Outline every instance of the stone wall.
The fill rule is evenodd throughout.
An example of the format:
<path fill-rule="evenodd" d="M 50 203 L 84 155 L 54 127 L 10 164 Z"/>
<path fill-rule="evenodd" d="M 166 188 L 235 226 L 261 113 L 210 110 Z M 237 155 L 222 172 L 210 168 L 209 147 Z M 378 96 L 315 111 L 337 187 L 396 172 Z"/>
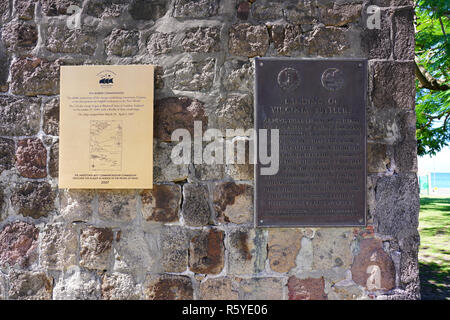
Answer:
<path fill-rule="evenodd" d="M 0 2 L 0 298 L 13 299 L 414 299 L 419 297 L 417 255 L 419 240 L 417 229 L 419 202 L 418 197 L 414 101 L 414 38 L 412 0 L 277 1 L 255 0 L 129 0 L 11 0 Z M 169 134 L 178 127 L 193 129 L 193 120 L 202 120 L 205 128 L 253 128 L 253 60 L 255 56 L 316 57 L 357 57 L 369 59 L 368 122 L 368 224 L 366 228 L 253 228 L 253 168 L 249 165 L 174 165 L 169 157 L 173 144 Z M 155 83 L 155 186 L 153 190 L 58 190 L 59 66 L 86 64 L 147 64 L 158 65 Z M 82 28 L 75 31 L 66 27 L 67 9 L 73 3 L 83 9 Z M 371 3 L 381 7 L 381 29 L 366 28 L 366 9 Z"/>

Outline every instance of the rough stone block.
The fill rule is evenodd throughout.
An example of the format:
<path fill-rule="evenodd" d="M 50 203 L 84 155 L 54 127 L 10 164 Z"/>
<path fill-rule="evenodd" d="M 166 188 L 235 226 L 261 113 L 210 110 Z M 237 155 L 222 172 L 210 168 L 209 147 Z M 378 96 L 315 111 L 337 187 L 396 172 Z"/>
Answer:
<path fill-rule="evenodd" d="M 177 185 L 153 185 L 153 190 L 144 190 L 140 193 L 142 204 L 142 213 L 143 217 L 146 221 L 167 222 L 174 222 L 179 220 L 179 215 L 178 217 L 181 200 L 181 187 Z"/>
<path fill-rule="evenodd" d="M 76 5 L 82 8 L 83 0 L 41 0 L 42 10 L 45 15 L 50 16 L 64 15 L 68 14 L 67 12 L 67 8 L 71 5 Z"/>
<path fill-rule="evenodd" d="M 216 52 L 220 50 L 220 27 L 199 27 L 187 30 L 186 34 L 181 42 L 181 46 L 184 52 L 190 52 L 207 53 Z"/>
<path fill-rule="evenodd" d="M 129 222 L 135 219 L 137 212 L 137 197 L 135 191 L 131 190 L 101 190 L 98 192 L 99 196 L 99 204 L 98 211 L 100 218 L 105 221 L 112 222 Z"/>
<path fill-rule="evenodd" d="M 63 270 L 77 263 L 77 258 L 78 242 L 77 235 L 74 229 L 69 226 L 47 224 L 43 230 L 40 241 L 40 263 L 42 267 L 49 269 Z"/>
<path fill-rule="evenodd" d="M 394 55 L 394 59 L 399 60 L 414 60 L 415 45 L 414 30 L 414 9 L 411 7 L 407 7 L 402 9 L 398 9 L 393 12 L 393 24 L 394 46 L 393 51 Z"/>
<path fill-rule="evenodd" d="M 274 24 L 270 30 L 275 49 L 276 49 L 278 54 L 283 55 L 291 55 L 301 50 L 305 47 L 306 43 L 306 39 L 305 35 L 302 31 L 300 26 L 287 24 L 289 25 Z"/>
<path fill-rule="evenodd" d="M 141 296 L 140 288 L 135 282 L 132 276 L 127 274 L 117 273 L 107 274 L 102 275 L 102 285 L 101 283 L 102 298 L 106 300 L 139 300 Z"/>
<path fill-rule="evenodd" d="M 26 217 L 31 217 L 35 219 L 48 216 L 55 208 L 55 201 L 56 195 L 50 184 L 46 182 L 23 182 L 16 185 L 11 196 L 11 204 L 16 212 Z"/>
<path fill-rule="evenodd" d="M 129 57 L 134 55 L 138 53 L 139 49 L 138 43 L 139 39 L 139 32 L 136 30 L 128 30 L 114 29 L 109 36 L 109 37 L 104 40 L 105 48 L 107 55 L 113 55 L 121 57 Z"/>
<path fill-rule="evenodd" d="M 229 40 L 228 44 L 230 53 L 235 55 L 249 57 L 264 56 L 269 46 L 269 35 L 266 26 L 262 25 L 253 25 L 246 23 L 231 26 L 229 33 Z"/>
<path fill-rule="evenodd" d="M 386 144 L 378 143 L 367 143 L 367 167 L 369 173 L 382 173 L 388 171 L 391 166 L 391 161 L 389 155 L 388 147 Z"/>
<path fill-rule="evenodd" d="M 361 3 L 347 3 L 329 2 L 325 2 L 319 7 L 320 17 L 320 22 L 328 26 L 337 26 L 339 27 L 347 25 L 350 23 L 355 23 L 359 21 L 361 17 L 362 5 Z"/>
<path fill-rule="evenodd" d="M 187 225 L 194 226 L 201 226 L 209 224 L 211 215 L 211 211 L 209 203 L 209 195 L 207 187 L 203 185 L 197 184 L 192 184 L 191 183 L 183 185 L 183 196 L 182 215 L 184 220 Z"/>
<path fill-rule="evenodd" d="M 201 299 L 206 300 L 237 300 L 239 291 L 238 287 L 233 283 L 232 279 L 225 277 L 221 278 L 211 278 L 207 279 L 200 284 L 200 295 Z"/>
<path fill-rule="evenodd" d="M 85 222 L 89 220 L 92 215 L 93 210 L 92 208 L 94 196 L 94 190 L 72 190 L 64 189 L 60 191 L 60 202 L 61 208 L 60 212 L 62 217 L 68 222 L 81 221 Z"/>
<path fill-rule="evenodd" d="M 9 276 L 9 280 L 10 286 L 8 295 L 9 299 L 16 300 L 48 300 L 52 299 L 52 293 L 53 279 L 44 273 L 40 272 L 22 272 L 12 271 Z"/>
<path fill-rule="evenodd" d="M 176 90 L 195 91 L 206 91 L 212 88 L 215 75 L 215 59 L 209 58 L 202 61 L 191 61 L 179 63 L 175 65 L 175 70 L 173 74 L 173 81 L 171 87 Z"/>
<path fill-rule="evenodd" d="M 247 274 L 255 274 L 263 272 L 267 255 L 267 241 L 263 229 L 238 228 L 231 231 L 229 235 L 228 260 L 228 270 L 230 274 L 238 275 Z"/>
<path fill-rule="evenodd" d="M 51 146 L 49 156 L 50 156 L 49 161 L 49 166 L 48 164 L 49 170 L 50 177 L 57 178 L 59 174 L 59 142 L 56 142 Z"/>
<path fill-rule="evenodd" d="M 0 139 L 0 174 L 5 170 L 9 170 L 14 166 L 15 156 L 15 148 L 14 141 L 9 139 L 1 138 Z"/>
<path fill-rule="evenodd" d="M 146 282 L 144 286 L 144 292 L 146 299 L 153 300 L 193 300 L 193 290 L 192 281 L 189 277 L 185 276 L 169 275 L 156 275 L 147 277 Z"/>
<path fill-rule="evenodd" d="M 253 98 L 251 94 L 237 94 L 237 93 L 228 96 L 225 100 L 220 103 L 214 115 L 215 119 L 213 119 L 214 124 L 218 123 L 217 124 L 216 128 L 223 132 L 227 129 L 236 129 L 240 128 L 246 130 L 253 128 Z"/>
<path fill-rule="evenodd" d="M 324 27 L 317 28 L 310 32 L 306 40 L 307 51 L 310 56 L 315 56 L 317 55 L 327 57 L 335 56 L 339 55 L 343 55 L 348 48 L 352 47 L 347 36 L 347 31 L 348 29 L 330 26 Z"/>
<path fill-rule="evenodd" d="M 393 45 L 391 41 L 391 36 L 392 16 L 390 10 L 380 10 L 380 28 L 369 29 L 365 27 L 362 35 L 361 44 L 369 59 L 389 59 L 391 55 Z M 366 7 L 363 11 L 363 21 L 367 23 L 367 10 Z"/>
<path fill-rule="evenodd" d="M 265 1 L 255 1 L 251 6 L 251 10 L 253 18 L 260 21 L 275 20 L 282 19 L 284 16 L 284 11 L 283 4 L 278 2 L 270 1 L 271 2 Z"/>
<path fill-rule="evenodd" d="M 154 182 L 177 182 L 182 181 L 187 179 L 189 173 L 188 168 L 188 164 L 175 164 L 171 159 L 172 148 L 176 145 L 172 143 L 159 142 L 161 143 L 154 142 Z"/>
<path fill-rule="evenodd" d="M 98 228 L 90 226 L 80 231 L 80 265 L 89 269 L 104 270 L 108 269 L 110 265 L 113 234 L 112 230 L 108 228 Z"/>
<path fill-rule="evenodd" d="M 13 94 L 31 96 L 42 95 L 54 95 L 59 94 L 59 70 L 60 65 L 58 61 L 54 62 L 50 62 L 36 57 L 22 57 L 14 62 L 11 67 L 11 90 Z"/>
<path fill-rule="evenodd" d="M 16 12 L 18 18 L 24 20 L 32 20 L 34 17 L 35 5 L 35 1 L 29 0 L 17 0 L 14 4 L 14 5 Z"/>
<path fill-rule="evenodd" d="M 132 0 L 128 10 L 133 19 L 138 20 L 156 20 L 164 16 L 166 13 L 169 2 L 165 0 Z M 130 2 L 128 0 L 124 3 Z"/>
<path fill-rule="evenodd" d="M 313 24 L 317 22 L 320 15 L 318 5 L 317 7 L 316 1 L 297 1 L 293 3 L 287 3 L 285 15 L 287 20 L 294 24 Z"/>
<path fill-rule="evenodd" d="M 6 47 L 11 51 L 15 51 L 24 52 L 28 50 L 32 50 L 36 45 L 38 41 L 38 32 L 36 26 L 32 24 L 15 20 L 14 20 L 2 27 L 2 37 Z"/>
<path fill-rule="evenodd" d="M 318 270 L 323 270 L 330 269 L 334 267 L 348 268 L 352 264 L 351 244 L 353 240 L 353 234 L 351 229 L 336 229 L 329 228 L 317 230 L 312 241 L 313 249 L 313 269 Z"/>
<path fill-rule="evenodd" d="M 44 103 L 44 107 L 43 110 L 44 114 L 43 125 L 43 131 L 48 135 L 59 136 L 59 111 L 60 103 L 59 98 L 53 98 Z"/>
<path fill-rule="evenodd" d="M 38 133 L 40 122 L 40 99 L 32 98 L 25 98 L 0 95 L 0 117 L 2 121 L 0 124 L 0 135 L 5 136 L 30 136 Z"/>
<path fill-rule="evenodd" d="M 239 300 L 283 300 L 283 287 L 282 278 L 251 278 L 249 279 L 241 279 L 239 287 Z"/>
<path fill-rule="evenodd" d="M 28 268 L 38 259 L 38 244 L 39 230 L 34 225 L 19 221 L 6 225 L 0 233 L 0 265 L 5 266 L 18 266 L 22 268 Z"/>
<path fill-rule="evenodd" d="M 359 252 L 355 258 L 351 268 L 352 276 L 353 281 L 370 291 L 381 290 L 389 290 L 395 287 L 395 269 L 393 261 L 383 249 L 383 244 L 381 240 L 371 238 L 373 239 L 362 239 L 359 244 Z"/>
<path fill-rule="evenodd" d="M 224 232 L 216 229 L 209 229 L 209 231 L 202 231 L 196 232 L 190 241 L 189 256 L 189 265 L 192 272 L 204 274 L 217 274 L 221 272 L 224 266 Z"/>
<path fill-rule="evenodd" d="M 213 16 L 217 15 L 219 6 L 219 0 L 201 0 L 197 1 L 185 0 L 176 0 L 174 6 L 173 16 L 179 18 L 204 18 Z"/>
<path fill-rule="evenodd" d="M 160 241 L 161 245 L 161 263 L 162 267 L 165 272 L 183 272 L 187 270 L 188 264 L 189 233 L 188 229 L 178 226 L 166 226 L 162 229 Z"/>
<path fill-rule="evenodd" d="M 173 49 L 175 37 L 175 34 L 171 33 L 167 33 L 155 32 L 150 36 L 147 44 L 147 48 L 150 54 L 154 55 L 158 55 L 170 53 Z"/>
<path fill-rule="evenodd" d="M 226 182 L 222 183 L 218 183 L 214 188 L 213 201 L 214 208 L 216 212 L 216 216 L 221 223 L 231 222 L 237 224 L 250 223 L 253 221 L 253 187 L 246 184 L 237 184 L 233 182 Z"/>
<path fill-rule="evenodd" d="M 229 91 L 238 91 L 253 92 L 253 87 L 254 69 L 252 64 L 248 62 L 237 60 L 230 60 L 225 62 L 222 70 L 223 74 L 223 83 L 225 88 Z"/>
<path fill-rule="evenodd" d="M 327 300 L 327 296 L 324 291 L 325 287 L 325 282 L 323 277 L 319 278 L 314 278 L 300 279 L 294 276 L 291 276 L 288 281 L 288 288 L 289 300 Z"/>
<path fill-rule="evenodd" d="M 21 175 L 27 178 L 45 178 L 47 175 L 47 151 L 41 140 L 37 138 L 31 139 L 25 139 L 17 141 L 16 158 L 16 167 L 20 175 Z"/>
<path fill-rule="evenodd" d="M 66 271 L 55 284 L 53 291 L 53 298 L 56 300 L 98 300 L 101 294 L 100 281 L 98 277 L 95 273 L 84 270 L 76 266 L 73 266 Z"/>
<path fill-rule="evenodd" d="M 47 31 L 46 49 L 54 53 L 68 53 L 73 54 L 94 55 L 97 46 L 97 42 L 95 34 L 95 29 L 87 25 L 83 25 L 84 28 L 72 30 L 68 29 L 65 22 L 63 23 L 58 21 L 49 23 Z"/>
<path fill-rule="evenodd" d="M 296 259 L 301 247 L 301 242 L 303 234 L 299 229 L 270 229 L 268 239 L 268 254 L 271 270 L 282 273 L 289 271 L 296 266 Z"/>

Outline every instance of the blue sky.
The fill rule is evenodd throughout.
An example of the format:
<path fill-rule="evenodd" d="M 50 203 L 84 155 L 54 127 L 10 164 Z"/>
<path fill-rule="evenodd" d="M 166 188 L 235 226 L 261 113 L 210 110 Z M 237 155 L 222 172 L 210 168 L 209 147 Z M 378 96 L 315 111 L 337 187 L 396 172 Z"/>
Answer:
<path fill-rule="evenodd" d="M 445 172 L 450 173 L 450 147 L 446 147 L 443 149 L 433 157 L 426 156 L 424 157 L 418 157 L 418 165 L 419 173 L 424 172 Z"/>

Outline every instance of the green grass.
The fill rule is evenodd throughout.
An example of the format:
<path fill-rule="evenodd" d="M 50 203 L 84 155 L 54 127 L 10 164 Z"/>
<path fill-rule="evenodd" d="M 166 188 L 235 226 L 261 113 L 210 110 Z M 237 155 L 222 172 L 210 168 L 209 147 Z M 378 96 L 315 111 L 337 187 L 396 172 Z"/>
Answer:
<path fill-rule="evenodd" d="M 422 299 L 445 299 L 450 300 L 450 209 L 450 198 L 426 197 L 422 197 L 419 218 L 419 231 L 421 238 L 421 243 L 419 251 L 419 262 L 422 292 Z"/>

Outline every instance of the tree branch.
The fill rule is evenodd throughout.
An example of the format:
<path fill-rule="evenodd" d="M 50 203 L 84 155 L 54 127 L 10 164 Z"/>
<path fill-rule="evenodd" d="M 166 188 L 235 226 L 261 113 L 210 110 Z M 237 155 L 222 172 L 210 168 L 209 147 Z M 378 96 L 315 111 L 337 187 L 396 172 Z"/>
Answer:
<path fill-rule="evenodd" d="M 434 78 L 424 67 L 420 66 L 419 61 L 417 57 L 415 57 L 415 72 L 416 76 L 420 83 L 419 87 L 424 88 L 435 91 L 445 91 L 449 89 L 450 89 L 450 86 Z"/>

